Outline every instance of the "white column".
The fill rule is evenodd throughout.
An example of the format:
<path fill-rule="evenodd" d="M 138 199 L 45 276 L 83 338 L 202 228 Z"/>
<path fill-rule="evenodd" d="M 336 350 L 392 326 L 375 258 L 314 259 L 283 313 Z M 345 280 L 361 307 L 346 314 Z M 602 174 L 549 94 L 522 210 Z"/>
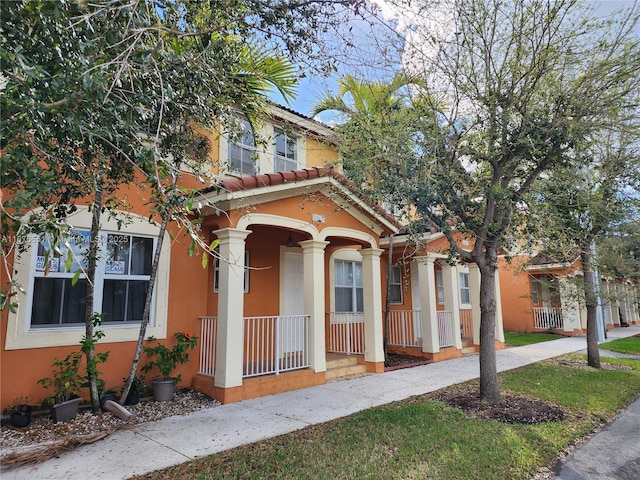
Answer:
<path fill-rule="evenodd" d="M 495 329 L 495 336 L 496 340 L 504 343 L 504 331 L 502 311 L 501 298 L 501 291 L 500 284 L 499 271 L 500 270 L 496 269 L 495 274 L 495 292 L 496 306 Z"/>
<path fill-rule="evenodd" d="M 473 342 L 476 346 L 480 344 L 480 325 L 481 319 L 480 296 L 480 289 L 481 277 L 479 267 L 473 263 L 468 263 L 469 273 L 469 278 L 470 294 L 473 328 Z"/>
<path fill-rule="evenodd" d="M 383 329 L 382 306 L 382 295 L 380 257 L 383 252 L 381 249 L 369 248 L 359 250 L 363 260 L 362 266 L 363 270 L 363 284 L 365 331 L 365 361 L 370 362 L 384 362 Z"/>
<path fill-rule="evenodd" d="M 454 344 L 457 349 L 462 349 L 460 322 L 459 291 L 459 282 L 457 269 L 449 265 L 442 265 L 445 307 L 445 309 L 451 311 L 454 336 Z"/>
<path fill-rule="evenodd" d="M 214 378 L 214 386 L 222 388 L 242 386 L 242 378 L 244 347 L 243 335 L 244 323 L 244 273 L 245 239 L 252 231 L 226 228 L 212 232 L 220 239 L 219 250 L 221 258 L 219 265 L 218 306 L 218 328 L 216 344 L 216 362 Z"/>
<path fill-rule="evenodd" d="M 633 321 L 640 321 L 640 309 L 638 304 L 640 296 L 639 287 L 633 283 L 631 286 L 632 296 L 631 294 L 632 299 Z"/>
<path fill-rule="evenodd" d="M 617 298 L 617 285 L 614 280 L 614 283 L 608 282 L 608 300 L 610 304 L 611 316 L 611 324 L 619 326 L 620 322 L 620 316 L 618 308 L 619 304 Z"/>
<path fill-rule="evenodd" d="M 418 291 L 412 292 L 412 295 L 419 295 L 420 303 L 420 314 L 421 328 L 423 336 L 422 343 L 422 352 L 433 353 L 439 352 L 439 335 L 436 302 L 435 279 L 434 261 L 436 259 L 432 257 L 415 257 L 418 279 Z"/>
<path fill-rule="evenodd" d="M 325 322 L 325 286 L 324 255 L 325 247 L 330 243 L 325 241 L 307 240 L 298 243 L 303 249 L 304 275 L 304 304 L 305 314 L 310 315 L 309 342 L 311 366 L 316 373 L 326 371 Z"/>
<path fill-rule="evenodd" d="M 578 301 L 578 293 L 575 283 L 571 277 L 559 277 L 558 280 L 562 310 L 563 324 L 563 330 L 569 332 L 581 328 L 580 313 L 580 309 Z"/>

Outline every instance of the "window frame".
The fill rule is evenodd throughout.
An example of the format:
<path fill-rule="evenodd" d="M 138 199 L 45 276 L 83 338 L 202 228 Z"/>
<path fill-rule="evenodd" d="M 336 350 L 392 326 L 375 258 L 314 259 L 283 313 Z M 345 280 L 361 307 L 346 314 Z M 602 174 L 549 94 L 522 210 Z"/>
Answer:
<path fill-rule="evenodd" d="M 402 270 L 400 266 L 396 265 L 391 265 L 391 275 L 389 279 L 389 283 L 390 287 L 398 286 L 399 299 L 395 298 L 391 295 L 393 288 L 389 288 L 389 303 L 395 305 L 400 305 L 404 303 L 403 298 L 403 290 L 402 285 L 403 279 Z M 395 275 L 394 275 L 397 271 L 397 282 L 396 280 Z"/>
<path fill-rule="evenodd" d="M 334 261 L 334 269 L 333 273 L 334 281 L 333 287 L 334 301 L 336 304 L 338 296 L 337 293 L 338 289 L 351 289 L 351 299 L 352 311 L 346 311 L 338 310 L 337 304 L 335 307 L 335 313 L 364 313 L 364 287 L 363 282 L 359 285 L 358 285 L 356 273 L 356 266 L 360 266 L 360 279 L 362 280 L 362 262 L 354 260 L 337 258 Z M 340 263 L 350 266 L 352 282 L 351 284 L 339 284 L 336 277 L 338 271 L 337 264 Z M 361 291 L 362 305 L 362 310 L 358 310 L 358 291 Z"/>
<path fill-rule="evenodd" d="M 437 269 L 439 270 L 435 270 L 436 284 L 436 289 L 437 305 L 445 305 L 444 279 L 442 269 Z"/>
<path fill-rule="evenodd" d="M 295 170 L 299 169 L 299 159 L 298 161 L 299 153 L 299 137 L 289 134 L 286 128 L 274 127 L 274 133 L 272 146 L 273 148 L 273 160 L 274 172 L 279 172 Z M 284 138 L 285 154 L 284 156 L 278 154 L 277 145 L 278 138 L 282 137 Z M 293 158 L 288 157 L 289 149 L 288 150 L 289 141 L 294 141 L 292 150 Z M 287 169 L 278 169 L 278 162 L 283 162 Z M 289 164 L 293 164 L 293 168 L 289 168 Z"/>
<path fill-rule="evenodd" d="M 459 272 L 459 283 L 460 305 L 471 305 L 471 297 L 470 278 L 470 274 L 467 272 Z M 466 302 L 464 297 L 468 297 Z"/>
<path fill-rule="evenodd" d="M 37 245 L 40 239 L 37 235 L 26 235 L 19 240 L 26 249 L 14 257 L 15 280 L 24 287 L 25 293 L 18 293 L 21 306 L 16 312 L 8 312 L 7 323 L 7 333 L 4 344 L 5 350 L 36 349 L 50 347 L 77 346 L 85 332 L 85 325 L 74 324 L 62 327 L 56 325 L 31 328 L 31 315 L 35 276 L 33 274 L 37 259 Z M 147 335 L 160 339 L 167 338 L 167 326 L 169 295 L 169 277 L 171 258 L 171 243 L 169 234 L 165 233 L 157 273 L 152 303 L 153 313 L 152 322 L 147 329 Z M 120 216 L 110 216 L 103 219 L 101 230 L 141 236 L 157 237 L 160 228 L 157 224 L 149 222 L 146 216 L 130 212 L 120 212 L 121 215 L 127 215 L 130 220 L 125 229 L 119 229 L 118 220 Z M 127 324 L 108 323 L 101 328 L 107 335 L 100 341 L 104 344 L 137 341 L 139 334 L 139 323 L 127 322 Z M 89 230 L 93 216 L 86 206 L 78 206 L 78 209 L 67 217 L 68 223 L 78 229 Z M 33 214 L 39 215 L 43 209 L 39 207 L 22 216 L 25 221 Z"/>
<path fill-rule="evenodd" d="M 239 116 L 232 116 L 231 129 L 240 129 L 240 132 L 227 135 L 227 169 L 228 173 L 232 174 L 252 176 L 257 174 L 259 170 L 257 163 L 258 150 L 256 145 L 255 134 L 253 128 L 247 119 Z M 240 169 L 235 169 L 231 157 L 234 147 L 240 151 Z M 249 155 L 251 167 L 251 172 L 244 171 L 243 165 L 249 165 L 249 161 L 245 160 L 243 155 Z M 244 143 L 245 138 L 251 139 L 251 144 Z M 246 137 L 246 132 L 250 134 Z"/>

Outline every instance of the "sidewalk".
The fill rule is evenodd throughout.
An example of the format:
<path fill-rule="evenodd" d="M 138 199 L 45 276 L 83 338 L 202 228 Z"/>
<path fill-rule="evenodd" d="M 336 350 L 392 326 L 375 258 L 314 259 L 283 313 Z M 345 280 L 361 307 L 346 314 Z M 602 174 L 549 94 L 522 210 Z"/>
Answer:
<path fill-rule="evenodd" d="M 1 480 L 84 480 L 88 478 L 104 480 L 121 479 L 185 462 L 192 459 L 290 432 L 367 409 L 479 377 L 479 363 L 477 354 L 457 359 L 346 380 L 221 406 L 189 415 L 173 417 L 137 426 L 132 430 L 120 430 L 101 441 L 78 448 L 36 466 L 2 471 Z M 580 336 L 497 351 L 498 372 L 508 370 L 567 353 L 580 351 L 586 349 L 586 336 Z M 640 325 L 608 331 L 610 340 L 640 334 Z M 637 423 L 626 426 L 630 434 L 640 432 L 640 415 L 631 418 Z M 615 438 L 616 445 L 607 450 L 615 453 L 623 443 L 627 450 L 630 446 L 624 438 Z M 640 441 L 635 438 L 633 447 L 637 449 L 634 458 L 640 458 Z M 562 476 L 565 480 L 589 478 Z"/>

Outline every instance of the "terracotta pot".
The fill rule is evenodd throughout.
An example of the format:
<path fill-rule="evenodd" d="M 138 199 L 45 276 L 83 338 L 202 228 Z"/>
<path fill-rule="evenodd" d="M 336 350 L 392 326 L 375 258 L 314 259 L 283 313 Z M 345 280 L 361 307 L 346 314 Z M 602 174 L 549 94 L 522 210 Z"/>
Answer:
<path fill-rule="evenodd" d="M 159 377 L 152 380 L 153 392 L 154 400 L 161 402 L 172 401 L 175 390 L 177 379 L 175 378 L 166 378 Z"/>

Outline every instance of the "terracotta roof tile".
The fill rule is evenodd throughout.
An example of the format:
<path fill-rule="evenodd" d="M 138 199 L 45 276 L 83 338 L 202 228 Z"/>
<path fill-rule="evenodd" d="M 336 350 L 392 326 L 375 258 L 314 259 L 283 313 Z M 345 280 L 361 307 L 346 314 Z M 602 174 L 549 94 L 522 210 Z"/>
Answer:
<path fill-rule="evenodd" d="M 322 167 L 315 167 L 291 171 L 260 174 L 252 176 L 228 177 L 223 177 L 219 179 L 217 184 L 200 191 L 200 193 L 204 194 L 220 190 L 228 192 L 235 192 L 256 189 L 271 186 L 275 186 L 293 182 L 309 180 L 322 177 L 329 177 L 333 178 L 350 190 L 371 208 L 388 221 L 398 228 L 402 228 L 402 226 L 393 215 L 386 211 L 383 207 L 376 203 L 364 198 L 356 193 L 356 185 L 343 175 L 339 173 L 331 166 L 327 165 Z"/>

